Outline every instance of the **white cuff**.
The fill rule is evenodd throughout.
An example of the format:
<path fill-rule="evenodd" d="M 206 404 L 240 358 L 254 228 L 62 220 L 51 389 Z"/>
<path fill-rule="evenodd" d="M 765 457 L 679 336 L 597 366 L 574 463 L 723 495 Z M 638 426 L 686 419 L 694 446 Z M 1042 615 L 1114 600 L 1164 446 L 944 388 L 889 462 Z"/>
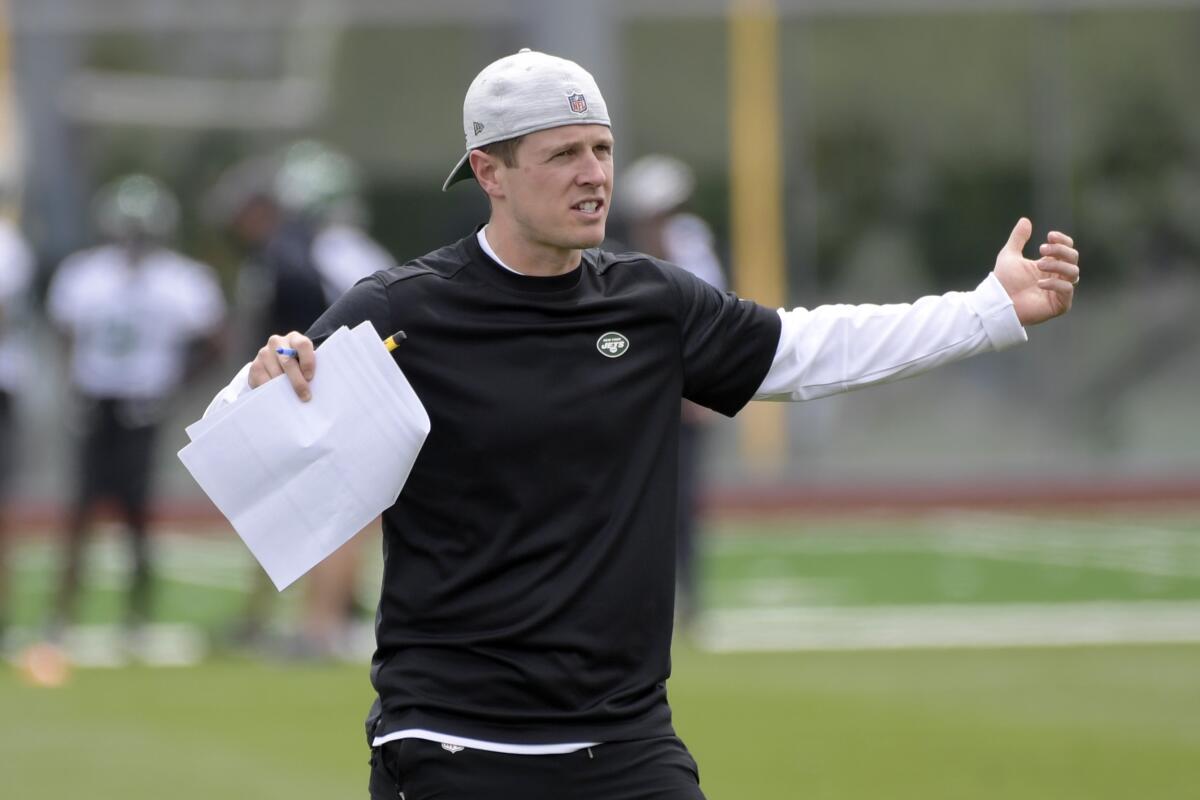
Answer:
<path fill-rule="evenodd" d="M 249 381 L 249 373 L 252 363 L 246 363 L 234 377 L 231 382 L 218 392 L 206 409 L 203 416 L 206 417 L 216 409 L 234 404 L 239 399 L 252 390 Z"/>
<path fill-rule="evenodd" d="M 978 315 L 985 333 L 993 349 L 999 351 L 1027 341 L 1028 337 L 1015 312 L 1011 299 L 994 273 L 989 273 L 974 291 L 966 294 L 966 301 L 972 310 Z"/>

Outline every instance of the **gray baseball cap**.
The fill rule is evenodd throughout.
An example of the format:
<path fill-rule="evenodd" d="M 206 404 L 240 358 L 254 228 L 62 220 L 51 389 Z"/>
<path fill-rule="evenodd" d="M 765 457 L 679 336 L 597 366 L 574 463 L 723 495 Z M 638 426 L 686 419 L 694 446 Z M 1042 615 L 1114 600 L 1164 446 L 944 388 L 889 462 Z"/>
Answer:
<path fill-rule="evenodd" d="M 597 124 L 611 127 L 605 102 L 593 77 L 584 69 L 572 61 L 524 48 L 517 53 L 500 59 L 485 67 L 474 79 L 468 89 L 463 103 L 463 122 L 466 150 L 443 184 L 443 191 L 456 182 L 474 177 L 469 161 L 470 151 L 486 145 L 542 130 L 574 124 Z"/>

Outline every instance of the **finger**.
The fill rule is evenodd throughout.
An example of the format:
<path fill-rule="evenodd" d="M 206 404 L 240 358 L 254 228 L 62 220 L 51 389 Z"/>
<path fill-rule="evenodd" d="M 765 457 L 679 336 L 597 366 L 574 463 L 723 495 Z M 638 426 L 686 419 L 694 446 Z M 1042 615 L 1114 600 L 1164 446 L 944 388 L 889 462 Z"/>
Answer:
<path fill-rule="evenodd" d="M 1061 277 L 1072 284 L 1077 283 L 1080 273 L 1080 268 L 1075 264 L 1048 258 L 1044 258 L 1036 261 L 1036 266 L 1040 271 Z"/>
<path fill-rule="evenodd" d="M 274 335 L 269 338 L 264 358 L 273 377 L 280 374 L 286 375 L 294 390 L 301 400 L 307 401 L 311 396 L 307 380 L 303 373 L 299 359 L 299 347 L 295 347 L 305 337 L 293 332 L 285 336 Z M 297 351 L 297 357 L 280 354 L 278 349 L 290 348 Z M 309 342 L 309 358 L 312 359 L 311 342 Z"/>
<path fill-rule="evenodd" d="M 265 346 L 258 351 L 251 366 L 248 376 L 248 381 L 251 388 L 257 388 L 275 376 L 270 373 L 272 369 L 279 370 L 278 374 L 282 374 L 281 369 L 269 346 Z"/>
<path fill-rule="evenodd" d="M 276 351 L 277 347 L 284 346 L 285 342 L 279 336 L 273 336 L 268 339 L 268 343 L 259 351 L 255 360 L 255 365 L 265 373 L 268 379 L 276 377 L 283 374 L 283 366 L 279 355 Z"/>
<path fill-rule="evenodd" d="M 1078 265 L 1079 259 L 1078 251 L 1065 244 L 1055 243 L 1044 243 L 1039 247 L 1039 251 L 1043 257 L 1050 257 Z"/>
<path fill-rule="evenodd" d="M 311 398 L 311 394 L 307 380 L 303 374 L 298 360 L 287 356 L 282 357 L 283 370 L 298 397 L 303 401 L 307 401 Z"/>
<path fill-rule="evenodd" d="M 282 368 L 274 354 L 269 347 L 263 347 L 257 355 L 252 368 L 252 372 L 259 372 L 263 374 L 267 380 L 282 374 Z"/>
<path fill-rule="evenodd" d="M 1021 217 L 1014 227 L 1006 244 L 1005 249 L 1011 250 L 1019 254 L 1022 252 L 1032 233 L 1032 223 L 1027 217 Z"/>
<path fill-rule="evenodd" d="M 286 337 L 282 335 L 273 335 L 268 338 L 266 346 L 260 351 L 260 355 L 266 363 L 272 377 L 284 374 L 284 357 L 279 351 L 280 349 L 289 348 L 290 344 Z"/>
<path fill-rule="evenodd" d="M 307 381 L 311 381 L 315 374 L 315 350 L 311 339 L 297 332 L 293 331 L 287 335 L 287 346 L 297 351 L 297 355 L 295 359 L 299 365 L 301 373 Z"/>
<path fill-rule="evenodd" d="M 1058 231 L 1052 231 L 1047 235 L 1047 240 L 1054 243 L 1067 245 L 1069 247 L 1073 247 L 1074 243 L 1072 238 L 1066 234 Z"/>
<path fill-rule="evenodd" d="M 1039 288 L 1046 291 L 1050 291 L 1057 295 L 1062 305 L 1064 311 L 1071 307 L 1075 287 L 1070 283 L 1064 280 L 1057 278 L 1046 278 L 1038 280 L 1037 284 Z"/>

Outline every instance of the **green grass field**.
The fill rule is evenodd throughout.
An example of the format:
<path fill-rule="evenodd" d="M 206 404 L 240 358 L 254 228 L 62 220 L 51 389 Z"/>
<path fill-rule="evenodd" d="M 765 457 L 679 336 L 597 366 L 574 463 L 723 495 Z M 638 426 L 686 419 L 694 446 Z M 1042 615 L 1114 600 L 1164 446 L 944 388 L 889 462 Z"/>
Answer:
<path fill-rule="evenodd" d="M 1190 515 L 1075 518 L 950 514 L 911 519 L 717 524 L 705 550 L 705 594 L 711 610 L 677 646 L 670 690 L 678 731 L 696 754 L 709 798 L 1191 798 L 1200 786 L 1200 518 Z M 26 686 L 12 669 L 0 674 L 0 796 L 16 798 L 290 798 L 365 797 L 365 748 L 360 724 L 370 697 L 365 665 L 316 665 L 252 660 L 218 652 L 191 667 L 78 668 L 64 688 Z M 162 541 L 162 618 L 215 634 L 236 614 L 252 575 L 235 539 L 164 536 Z M 15 616 L 22 629 L 35 624 L 45 608 L 53 562 L 48 544 L 29 540 L 16 552 Z M 121 567 L 118 550 L 105 543 L 96 548 L 87 622 L 113 620 Z M 286 623 L 296 599 L 288 591 L 279 612 Z"/>

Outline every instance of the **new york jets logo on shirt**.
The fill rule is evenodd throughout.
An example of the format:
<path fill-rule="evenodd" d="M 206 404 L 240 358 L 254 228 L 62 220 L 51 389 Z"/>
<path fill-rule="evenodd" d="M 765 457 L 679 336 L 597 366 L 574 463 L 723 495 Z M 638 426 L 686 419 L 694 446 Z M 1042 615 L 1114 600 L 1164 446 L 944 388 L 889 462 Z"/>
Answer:
<path fill-rule="evenodd" d="M 596 344 L 598 351 L 603 355 L 610 358 L 615 358 L 620 356 L 628 351 L 630 344 L 628 339 L 622 334 L 615 332 L 608 332 L 599 337 Z"/>

